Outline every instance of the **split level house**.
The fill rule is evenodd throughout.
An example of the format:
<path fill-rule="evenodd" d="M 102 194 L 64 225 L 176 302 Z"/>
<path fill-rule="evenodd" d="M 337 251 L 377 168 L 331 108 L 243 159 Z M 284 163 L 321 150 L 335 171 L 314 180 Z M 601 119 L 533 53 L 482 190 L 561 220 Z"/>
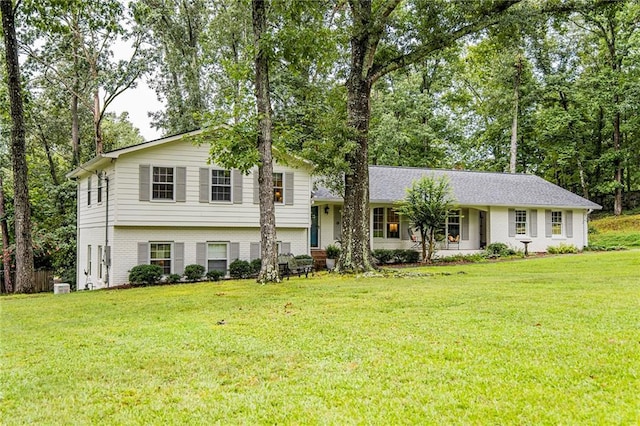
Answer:
<path fill-rule="evenodd" d="M 127 283 L 130 269 L 138 264 L 158 264 L 166 274 L 182 274 L 186 265 L 199 263 L 207 269 L 228 272 L 229 264 L 236 259 L 251 260 L 261 257 L 257 168 L 245 175 L 238 170 L 227 170 L 209 162 L 209 145 L 194 143 L 193 138 L 202 132 L 194 132 L 168 137 L 101 154 L 68 174 L 77 184 L 77 289 L 95 289 Z M 589 213 L 600 206 L 533 175 L 423 169 L 417 168 L 370 166 L 371 248 L 402 248 L 419 250 L 419 244 L 407 221 L 393 210 L 394 203 L 403 198 L 414 180 L 424 176 L 447 176 L 458 206 L 450 215 L 443 231 L 447 236 L 440 244 L 440 249 L 447 252 L 480 250 L 490 243 L 501 242 L 522 249 L 522 241 L 528 241 L 530 251 L 545 251 L 547 247 L 564 243 L 582 248 L 587 245 L 587 218 Z M 342 198 L 324 187 L 314 188 L 311 163 L 282 155 L 274 165 L 274 194 L 278 247 L 281 253 L 309 254 L 341 240 Z"/>

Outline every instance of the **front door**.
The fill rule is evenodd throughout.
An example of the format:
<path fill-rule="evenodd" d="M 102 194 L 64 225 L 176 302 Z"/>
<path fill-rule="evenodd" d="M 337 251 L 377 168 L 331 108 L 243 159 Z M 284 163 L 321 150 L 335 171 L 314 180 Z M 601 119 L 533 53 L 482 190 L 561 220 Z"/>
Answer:
<path fill-rule="evenodd" d="M 310 240 L 310 244 L 311 248 L 319 248 L 319 230 L 318 219 L 319 221 L 318 212 L 318 206 L 312 206 L 311 211 L 311 221 Z"/>

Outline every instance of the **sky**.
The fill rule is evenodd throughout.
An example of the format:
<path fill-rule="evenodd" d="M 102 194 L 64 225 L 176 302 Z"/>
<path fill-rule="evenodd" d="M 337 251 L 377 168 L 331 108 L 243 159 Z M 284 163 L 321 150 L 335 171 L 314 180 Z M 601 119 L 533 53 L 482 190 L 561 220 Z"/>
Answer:
<path fill-rule="evenodd" d="M 138 83 L 136 88 L 127 90 L 121 94 L 111 103 L 107 109 L 108 112 L 112 112 L 119 114 L 125 111 L 129 113 L 129 118 L 133 125 L 139 129 L 141 134 L 146 141 L 157 139 L 162 136 L 160 131 L 151 127 L 151 120 L 147 113 L 163 109 L 163 103 L 157 100 L 155 91 L 148 86 L 146 82 L 146 76 Z"/>

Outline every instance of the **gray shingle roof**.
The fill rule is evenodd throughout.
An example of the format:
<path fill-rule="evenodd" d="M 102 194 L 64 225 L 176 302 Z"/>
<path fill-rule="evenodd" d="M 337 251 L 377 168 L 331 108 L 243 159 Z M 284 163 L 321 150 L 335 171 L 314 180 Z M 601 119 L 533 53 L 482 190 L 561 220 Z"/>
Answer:
<path fill-rule="evenodd" d="M 406 189 L 410 187 L 413 181 L 424 176 L 430 176 L 434 177 L 447 176 L 455 198 L 459 205 L 470 206 L 484 206 L 547 207 L 570 208 L 601 209 L 601 206 L 534 175 L 450 170 L 443 170 L 385 166 L 370 166 L 370 202 L 392 203 L 405 197 Z M 327 189 L 320 187 L 314 194 L 314 198 L 318 201 L 337 201 L 342 198 L 337 196 Z"/>

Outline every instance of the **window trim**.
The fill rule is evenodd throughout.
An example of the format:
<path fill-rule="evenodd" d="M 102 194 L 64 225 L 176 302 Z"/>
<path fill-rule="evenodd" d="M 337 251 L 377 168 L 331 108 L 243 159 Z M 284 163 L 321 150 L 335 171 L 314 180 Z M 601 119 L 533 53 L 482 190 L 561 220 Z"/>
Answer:
<path fill-rule="evenodd" d="M 169 241 L 150 241 L 148 244 L 148 264 L 152 265 L 153 260 L 168 260 L 170 263 L 169 271 L 168 273 L 164 271 L 164 267 L 160 265 L 159 266 L 163 267 L 163 275 L 165 275 L 173 273 L 175 264 L 175 252 L 174 243 Z M 164 244 L 169 245 L 170 249 L 170 256 L 168 259 L 166 258 L 152 259 L 152 252 L 153 254 L 152 245 L 157 245 Z"/>
<path fill-rule="evenodd" d="M 208 176 L 209 180 L 208 184 L 209 202 L 219 204 L 233 204 L 234 196 L 234 177 L 231 169 L 214 168 L 210 168 Z M 214 188 L 213 179 L 213 171 L 221 171 L 229 173 L 229 185 L 222 185 L 218 184 L 214 186 L 221 187 L 229 186 L 229 200 L 213 200 L 213 186 Z"/>
<path fill-rule="evenodd" d="M 462 228 L 462 209 L 451 209 L 447 214 L 445 223 L 446 229 L 445 236 L 448 240 L 449 236 L 450 236 L 457 241 L 461 240 Z M 455 236 L 451 231 L 452 226 L 457 226 L 458 230 Z M 454 217 L 457 221 L 455 222 L 451 222 Z"/>
<path fill-rule="evenodd" d="M 89 175 L 87 181 L 87 206 L 89 206 L 89 208 L 92 204 L 91 203 L 92 183 L 92 175 Z"/>
<path fill-rule="evenodd" d="M 385 238 L 385 228 L 386 230 L 385 221 L 385 207 L 373 207 L 372 232 L 373 238 Z M 378 209 L 378 219 L 381 219 L 378 224 L 379 224 L 379 229 L 376 230 L 376 212 Z M 376 235 L 376 231 L 380 232 Z"/>
<path fill-rule="evenodd" d="M 176 202 L 177 173 L 176 166 L 170 166 L 150 165 L 150 183 L 149 187 L 150 191 L 149 201 L 162 203 L 165 202 L 169 202 L 171 203 Z M 159 184 L 166 184 L 168 183 L 155 182 L 154 177 L 154 171 L 156 168 L 171 169 L 172 171 L 172 179 L 173 179 L 171 183 L 172 187 L 172 198 L 154 198 L 154 185 Z"/>
<path fill-rule="evenodd" d="M 400 215 L 395 209 L 391 207 L 387 207 L 385 213 L 385 233 L 387 239 L 398 240 L 401 238 L 400 229 L 400 222 L 401 220 Z M 395 215 L 398 221 L 390 221 L 389 215 Z M 396 230 L 392 232 L 391 228 L 395 224 Z M 398 235 L 391 236 L 389 235 L 393 233 Z"/>
<path fill-rule="evenodd" d="M 98 183 L 97 190 L 97 197 L 96 195 L 98 205 L 102 204 L 103 200 L 103 183 L 104 181 L 101 173 L 98 173 L 97 176 Z"/>

